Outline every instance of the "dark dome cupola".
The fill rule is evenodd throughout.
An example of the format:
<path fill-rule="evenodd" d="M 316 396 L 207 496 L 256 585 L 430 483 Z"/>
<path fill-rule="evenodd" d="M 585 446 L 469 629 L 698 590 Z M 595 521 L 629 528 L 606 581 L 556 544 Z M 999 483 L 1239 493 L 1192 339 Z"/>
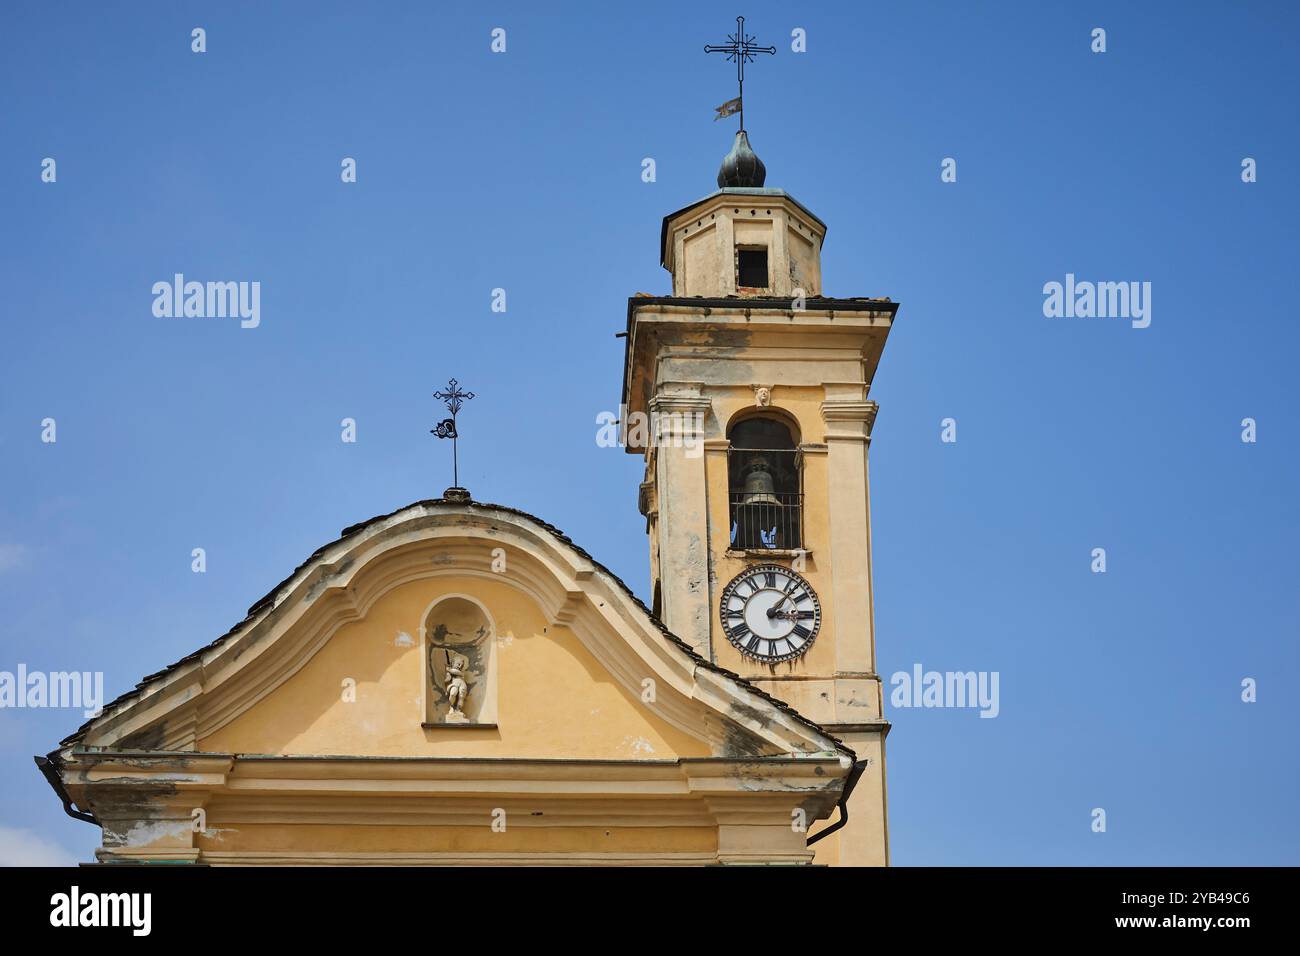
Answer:
<path fill-rule="evenodd" d="M 747 133 L 743 129 L 737 132 L 731 151 L 723 159 L 717 178 L 718 188 L 739 187 L 762 188 L 765 182 L 766 172 L 765 165 L 754 152 L 748 140 Z"/>

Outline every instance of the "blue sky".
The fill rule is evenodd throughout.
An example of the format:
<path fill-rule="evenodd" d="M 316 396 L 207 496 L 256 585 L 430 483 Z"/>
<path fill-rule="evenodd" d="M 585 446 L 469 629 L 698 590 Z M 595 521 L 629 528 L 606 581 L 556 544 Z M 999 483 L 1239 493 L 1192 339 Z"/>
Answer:
<path fill-rule="evenodd" d="M 891 845 L 895 864 L 1293 864 L 1300 862 L 1297 615 L 1298 437 L 1291 369 L 1297 349 L 1296 8 L 1274 3 L 773 4 L 398 4 L 12 4 L 0 11 L 0 242 L 4 343 L 0 358 L 0 670 L 103 670 L 109 698 L 230 628 L 251 604 L 343 526 L 440 492 L 450 483 L 449 450 L 427 434 L 441 411 L 429 394 L 453 375 L 478 394 L 462 416 L 461 477 L 477 498 L 523 508 L 557 525 L 647 596 L 647 545 L 636 505 L 639 459 L 595 444 L 597 414 L 618 408 L 626 296 L 670 290 L 656 256 L 661 216 L 709 193 L 734 127 L 711 110 L 734 94 L 734 70 L 700 48 L 723 39 L 740 12 L 759 39 L 779 47 L 747 74 L 746 124 L 773 186 L 788 190 L 829 224 L 822 266 L 828 295 L 887 295 L 903 303 L 871 395 L 881 406 L 871 451 L 879 668 L 999 671 L 1000 715 L 988 721 L 970 710 L 889 709 L 888 773 Z M 79 710 L 0 710 L 0 857 L 89 859 L 99 831 L 67 818 L 30 761 L 82 722 Z M 153 317 L 151 287 L 174 275 L 261 282 L 261 325 Z M 1152 323 L 1044 317 L 1043 284 L 1065 278 L 1152 283 Z M 342 157 L 357 159 L 358 183 L 340 183 Z M 493 27 L 507 30 L 507 53 L 488 51 Z M 192 548 L 206 548 L 208 573 L 190 572 Z M 957 443 L 940 442 L 940 420 L 957 419 Z M 208 53 L 190 52 L 193 27 L 206 28 Z M 57 159 L 57 183 L 40 182 L 42 158 Z M 1090 573 L 1093 548 L 1107 549 L 1108 572 Z M 492 288 L 507 289 L 507 313 L 489 310 Z M 342 418 L 357 420 L 357 443 L 339 441 Z M 43 418 L 57 419 L 57 444 L 40 442 Z M 957 183 L 939 181 L 943 158 L 957 159 Z M 1258 182 L 1241 182 L 1242 158 L 1257 159 Z M 1258 702 L 1240 701 L 1244 677 L 1258 680 Z M 1107 30 L 1107 52 L 1090 52 L 1092 28 Z M 1107 833 L 1091 832 L 1092 808 L 1107 810 Z M 792 29 L 807 30 L 807 53 L 790 51 Z M 1241 442 L 1244 417 L 1259 423 L 1256 443 Z M 656 159 L 656 182 L 641 182 L 643 158 Z"/>

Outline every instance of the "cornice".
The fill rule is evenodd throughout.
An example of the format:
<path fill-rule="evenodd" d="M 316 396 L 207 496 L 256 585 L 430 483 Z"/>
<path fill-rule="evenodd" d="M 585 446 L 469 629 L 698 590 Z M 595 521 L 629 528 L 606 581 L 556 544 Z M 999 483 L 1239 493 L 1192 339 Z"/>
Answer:
<path fill-rule="evenodd" d="M 870 439 L 879 408 L 875 401 L 863 399 L 855 400 L 841 400 L 825 400 L 820 407 L 823 420 L 827 427 L 825 436 L 827 441 L 846 440 L 866 441 Z"/>

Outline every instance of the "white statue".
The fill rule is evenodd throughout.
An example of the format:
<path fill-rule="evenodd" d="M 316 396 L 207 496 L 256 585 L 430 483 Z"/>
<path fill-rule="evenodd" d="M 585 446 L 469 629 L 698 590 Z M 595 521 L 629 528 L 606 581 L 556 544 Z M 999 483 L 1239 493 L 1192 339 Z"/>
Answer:
<path fill-rule="evenodd" d="M 446 654 L 446 691 L 449 702 L 449 712 L 448 717 L 454 719 L 465 719 L 463 708 L 467 699 L 469 688 L 465 676 L 469 663 L 468 658 L 447 649 Z"/>

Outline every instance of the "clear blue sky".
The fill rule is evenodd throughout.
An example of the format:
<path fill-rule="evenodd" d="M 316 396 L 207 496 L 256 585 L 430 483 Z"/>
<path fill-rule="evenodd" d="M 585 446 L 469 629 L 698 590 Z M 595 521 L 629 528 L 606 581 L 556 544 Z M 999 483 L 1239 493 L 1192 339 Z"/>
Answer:
<path fill-rule="evenodd" d="M 888 768 L 891 843 L 896 864 L 1300 864 L 1297 686 L 1297 332 L 1297 8 L 1282 3 L 751 3 L 533 4 L 6 3 L 0 13 L 0 670 L 104 670 L 109 698 L 225 631 L 268 589 L 343 527 L 449 486 L 449 448 L 427 434 L 441 412 L 429 393 L 453 375 L 479 394 L 462 415 L 462 481 L 479 499 L 518 506 L 559 526 L 646 596 L 648 551 L 636 501 L 640 461 L 595 443 L 597 414 L 618 408 L 626 296 L 670 290 L 656 257 L 661 216 L 709 193 L 734 127 L 711 110 L 734 94 L 734 70 L 700 48 L 723 39 L 740 12 L 759 39 L 779 47 L 747 76 L 747 127 L 770 176 L 828 223 L 823 269 L 829 295 L 887 295 L 903 303 L 871 396 L 882 405 L 871 449 L 879 668 L 999 671 L 1002 713 L 990 721 L 969 710 L 891 710 Z M 0 710 L 0 844 L 88 859 L 99 831 L 67 818 L 30 761 L 82 722 L 78 711 Z M 261 327 L 153 317 L 150 287 L 173 275 L 262 282 Z M 1044 318 L 1042 285 L 1065 277 L 1152 282 L 1152 322 Z M 358 183 L 340 183 L 342 157 L 358 159 Z M 507 54 L 489 53 L 489 31 L 507 29 Z M 1108 550 L 1108 573 L 1089 573 L 1092 548 Z M 208 53 L 190 52 L 192 27 L 207 28 Z M 1241 678 L 1258 680 L 1258 703 L 1240 702 Z M 507 314 L 489 311 L 491 288 L 507 289 Z M 1242 157 L 1258 160 L 1258 183 L 1241 183 Z M 190 573 L 192 548 L 207 549 L 208 573 Z M 58 420 L 58 444 L 40 443 L 44 417 Z M 339 441 L 341 418 L 357 419 L 358 442 Z M 957 444 L 939 442 L 944 417 L 958 420 Z M 1239 440 L 1244 416 L 1258 420 L 1258 443 Z M 1090 832 L 1091 808 L 1107 809 L 1107 833 Z M 958 182 L 939 182 L 944 157 L 958 160 Z M 1107 29 L 1107 53 L 1090 52 L 1090 30 Z M 45 156 L 57 159 L 57 184 L 39 181 Z M 793 28 L 807 30 L 807 53 L 790 52 Z M 642 158 L 656 159 L 657 182 L 641 182 Z"/>

